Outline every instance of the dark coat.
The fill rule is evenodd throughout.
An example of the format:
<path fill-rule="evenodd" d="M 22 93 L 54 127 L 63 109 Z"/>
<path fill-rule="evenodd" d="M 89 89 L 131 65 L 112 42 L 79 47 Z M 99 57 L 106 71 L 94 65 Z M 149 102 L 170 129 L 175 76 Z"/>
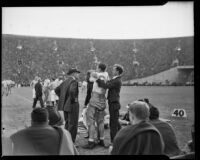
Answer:
<path fill-rule="evenodd" d="M 35 86 L 35 91 L 36 97 L 42 97 L 42 86 L 40 82 L 37 82 Z"/>
<path fill-rule="evenodd" d="M 122 84 L 121 77 L 118 77 L 114 79 L 109 80 L 106 84 L 103 80 L 98 79 L 97 82 L 99 87 L 101 87 L 105 89 L 110 89 L 108 90 L 108 94 L 107 98 L 109 103 L 112 102 L 120 102 L 120 92 Z"/>
<path fill-rule="evenodd" d="M 150 123 L 152 124 L 158 129 L 162 136 L 165 144 L 165 146 L 164 152 L 167 156 L 172 157 L 170 156 L 175 156 L 180 154 L 180 150 L 178 144 L 175 134 L 173 127 L 168 123 L 160 120 L 159 119 L 157 120 L 151 120 Z"/>
<path fill-rule="evenodd" d="M 119 131 L 114 139 L 113 148 L 113 150 L 111 152 L 112 155 L 159 155 L 163 154 L 164 148 L 164 143 L 162 138 L 158 130 L 151 124 L 148 122 L 144 121 L 140 123 L 135 125 L 131 125 L 124 128 Z"/>
<path fill-rule="evenodd" d="M 60 137 L 58 132 L 57 131 L 57 130 L 50 126 L 46 125 L 47 126 L 32 126 L 25 129 L 19 131 L 15 133 L 10 137 L 14 145 L 14 155 L 58 155 L 60 146 Z"/>
<path fill-rule="evenodd" d="M 78 103 L 78 95 L 79 93 L 78 82 L 71 77 L 70 77 L 67 79 L 62 83 L 55 89 L 55 93 L 58 95 L 59 99 L 58 106 L 58 110 L 63 111 L 71 112 L 69 111 L 71 111 L 71 107 L 73 107 L 73 104 Z"/>

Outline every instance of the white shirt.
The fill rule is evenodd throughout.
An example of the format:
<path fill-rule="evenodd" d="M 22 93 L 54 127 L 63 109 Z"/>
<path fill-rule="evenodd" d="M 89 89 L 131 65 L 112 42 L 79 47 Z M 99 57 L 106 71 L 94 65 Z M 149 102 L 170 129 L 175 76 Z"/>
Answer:
<path fill-rule="evenodd" d="M 109 76 L 107 72 L 100 72 L 98 73 L 97 71 L 96 75 L 97 73 L 97 78 L 95 78 L 93 77 L 89 78 L 91 79 L 89 80 L 94 82 L 93 87 L 92 93 L 93 92 L 95 92 L 101 94 L 105 94 L 106 92 L 106 90 L 98 86 L 97 82 L 96 81 L 98 77 L 100 79 L 105 81 L 103 82 L 107 82 L 109 80 Z"/>
<path fill-rule="evenodd" d="M 115 76 L 111 79 L 115 79 L 120 76 Z"/>
<path fill-rule="evenodd" d="M 44 87 L 45 87 L 49 86 L 50 82 L 50 80 L 49 79 L 45 79 L 44 83 Z"/>
<path fill-rule="evenodd" d="M 59 80 L 58 85 L 59 86 L 63 81 L 64 80 Z"/>

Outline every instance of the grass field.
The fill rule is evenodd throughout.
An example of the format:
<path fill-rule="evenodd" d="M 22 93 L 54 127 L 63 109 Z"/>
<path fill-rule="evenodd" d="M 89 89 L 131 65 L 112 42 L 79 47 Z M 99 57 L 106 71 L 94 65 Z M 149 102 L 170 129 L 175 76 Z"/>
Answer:
<path fill-rule="evenodd" d="M 170 119 L 171 123 L 174 127 L 180 148 L 183 148 L 187 141 L 191 139 L 191 126 L 194 122 L 194 87 L 174 87 L 170 86 L 166 87 L 162 87 L 156 86 L 157 87 L 149 86 L 123 86 L 121 92 L 121 112 L 126 111 L 126 105 L 131 102 L 138 99 L 145 98 L 149 98 L 150 102 L 154 105 L 159 108 L 160 112 L 160 117 Z M 14 88 L 11 95 L 2 98 L 2 124 L 5 129 L 4 132 L 4 136 L 8 136 L 20 129 L 24 128 L 25 125 L 30 126 L 30 114 L 32 110 L 32 93 L 31 88 L 27 87 L 22 88 Z M 80 147 L 78 147 L 79 153 L 83 155 L 107 154 L 108 154 L 108 150 L 101 147 L 97 147 L 92 150 L 86 150 Z M 171 116 L 172 112 L 176 108 L 185 109 L 187 114 L 187 118 L 175 118 Z M 83 138 L 82 134 L 78 134 L 77 137 L 76 144 L 81 146 L 87 143 L 87 139 Z M 80 91 L 79 101 L 80 103 L 80 112 L 81 114 L 85 96 L 86 91 Z M 108 128 L 105 132 L 105 144 L 110 142 L 109 132 Z M 39 107 L 39 101 L 37 105 Z"/>

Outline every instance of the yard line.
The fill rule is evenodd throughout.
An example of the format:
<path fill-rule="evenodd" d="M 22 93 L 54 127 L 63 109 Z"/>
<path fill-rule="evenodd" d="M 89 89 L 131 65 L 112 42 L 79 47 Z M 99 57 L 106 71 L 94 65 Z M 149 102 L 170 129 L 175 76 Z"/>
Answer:
<path fill-rule="evenodd" d="M 30 103 L 31 103 L 33 102 L 29 99 L 25 97 L 15 94 L 15 96 L 16 96 Z"/>

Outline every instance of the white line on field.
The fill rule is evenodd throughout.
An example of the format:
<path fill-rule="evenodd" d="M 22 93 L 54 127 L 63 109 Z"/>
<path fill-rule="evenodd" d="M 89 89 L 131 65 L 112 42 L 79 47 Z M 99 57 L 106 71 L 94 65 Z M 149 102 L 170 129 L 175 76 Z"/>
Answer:
<path fill-rule="evenodd" d="M 16 94 L 14 95 L 22 99 L 28 101 L 26 102 L 32 103 L 32 101 L 25 97 L 23 97 L 19 95 Z"/>

